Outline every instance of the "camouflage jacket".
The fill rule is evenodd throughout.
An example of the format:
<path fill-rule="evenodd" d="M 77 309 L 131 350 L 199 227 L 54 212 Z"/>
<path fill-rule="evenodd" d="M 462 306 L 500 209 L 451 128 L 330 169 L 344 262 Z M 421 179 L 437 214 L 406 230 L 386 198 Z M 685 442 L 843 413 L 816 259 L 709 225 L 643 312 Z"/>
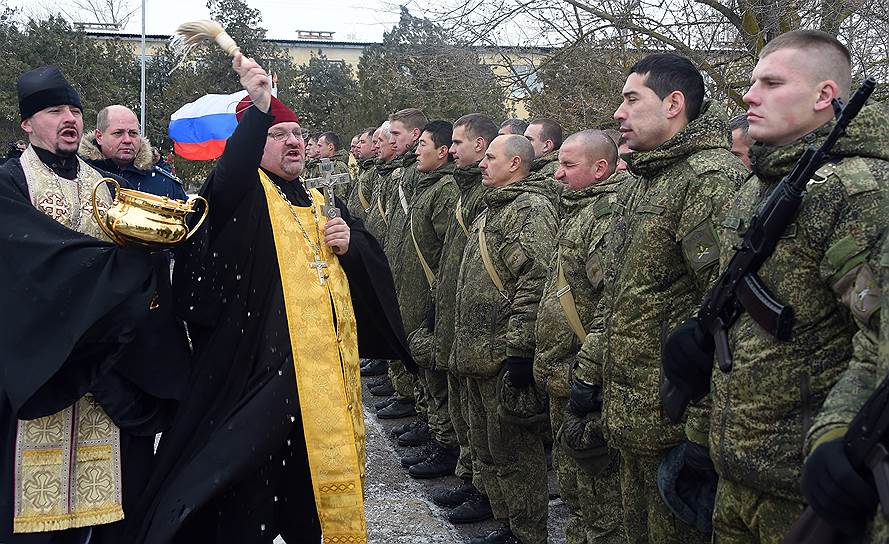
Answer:
<path fill-rule="evenodd" d="M 314 178 L 319 176 L 319 166 L 320 162 L 319 159 L 312 159 L 307 157 L 305 163 L 305 168 L 302 177 L 306 179 Z"/>
<path fill-rule="evenodd" d="M 670 139 L 651 151 L 634 153 L 628 156 L 629 171 L 638 177 L 626 183 L 619 191 L 607 237 L 605 287 L 591 330 L 577 358 L 576 377 L 586 383 L 602 383 L 604 431 L 607 440 L 615 447 L 650 453 L 658 452 L 684 441 L 684 426 L 671 424 L 663 411 L 659 396 L 661 346 L 669 332 L 693 314 L 705 292 L 716 276 L 719 248 L 714 227 L 720 224 L 721 210 L 734 193 L 746 173 L 742 163 L 730 153 L 726 115 L 713 103 L 707 101 L 699 117 Z"/>
<path fill-rule="evenodd" d="M 352 216 L 365 220 L 372 204 L 373 184 L 376 180 L 376 168 L 373 158 L 359 162 L 358 174 L 353 185 L 347 201 L 347 206 Z"/>
<path fill-rule="evenodd" d="M 531 173 L 547 177 L 552 178 L 559 167 L 559 150 L 557 149 L 536 158 L 531 165 Z"/>
<path fill-rule="evenodd" d="M 388 224 L 384 249 L 393 271 L 393 278 L 398 286 L 399 281 L 396 260 L 401 252 L 401 247 L 405 242 L 410 243 L 410 235 L 407 226 L 407 216 L 420 174 L 416 169 L 416 156 L 414 152 L 416 144 L 401 157 L 395 161 L 400 164 L 392 173 L 389 178 L 386 190 L 387 199 L 385 210 L 388 216 Z M 413 330 L 409 328 L 405 330 Z"/>
<path fill-rule="evenodd" d="M 792 306 L 796 317 L 790 341 L 779 341 L 762 330 L 745 311 L 728 333 L 734 368 L 728 373 L 714 371 L 711 393 L 710 452 L 720 477 L 802 503 L 799 487 L 806 434 L 831 389 L 849 365 L 853 355 L 854 316 L 868 324 L 879 309 L 878 297 L 866 295 L 875 291 L 874 272 L 878 270 L 880 237 L 889 219 L 887 195 L 889 184 L 889 117 L 872 109 L 862 111 L 832 151 L 840 161 L 823 167 L 815 177 L 797 215 L 777 244 L 775 251 L 759 270 L 758 277 L 777 299 Z M 822 142 L 830 128 L 828 124 L 800 142 L 777 148 L 754 146 L 752 153 L 754 174 L 739 190 L 722 224 L 722 266 L 726 264 L 759 202 L 792 168 L 810 141 Z M 852 312 L 839 300 L 853 300 Z M 825 413 L 823 426 L 831 418 Z"/>
<path fill-rule="evenodd" d="M 339 149 L 330 159 L 333 165 L 333 174 L 349 173 L 351 177 L 351 172 L 349 166 L 349 151 L 345 149 Z M 348 184 L 336 185 L 334 188 L 334 193 L 341 201 L 346 202 L 351 191 L 354 180 L 353 178 Z"/>
<path fill-rule="evenodd" d="M 570 371 L 581 343 L 568 321 L 558 294 L 558 276 L 557 259 L 560 252 L 562 270 L 575 302 L 576 310 L 585 330 L 589 329 L 603 285 L 603 272 L 602 253 L 609 220 L 618 189 L 630 176 L 625 172 L 617 172 L 608 179 L 579 191 L 564 190 L 561 194 L 561 219 L 557 240 L 557 255 L 552 258 L 536 321 L 536 350 L 534 360 L 534 377 L 536 382 L 554 396 L 568 397 Z"/>
<path fill-rule="evenodd" d="M 388 199 L 388 188 L 391 175 L 401 162 L 396 159 L 388 162 L 383 162 L 379 160 L 374 160 L 374 178 L 371 184 L 373 188 L 371 195 L 370 208 L 367 214 L 365 222 L 368 231 L 385 247 L 388 228 L 388 217 L 389 213 L 386 207 Z"/>
<path fill-rule="evenodd" d="M 459 375 L 484 378 L 496 376 L 506 356 L 533 357 L 535 347 L 534 328 L 538 306 L 546 278 L 546 267 L 555 249 L 555 237 L 558 227 L 555 194 L 551 183 L 531 177 L 505 187 L 492 190 L 485 195 L 487 211 L 480 214 L 473 223 L 468 235 L 458 278 L 455 312 L 456 323 L 452 357 Z M 505 291 L 501 293 L 484 267 L 479 242 L 479 230 L 483 224 L 488 254 Z"/>
<path fill-rule="evenodd" d="M 462 216 L 463 227 L 457 219 L 458 210 L 452 209 L 450 215 L 441 253 L 435 292 L 435 320 L 433 346 L 433 355 L 436 368 L 447 368 L 454 373 L 456 370 L 450 357 L 454 336 L 457 280 L 467 237 L 464 228 L 469 229 L 477 216 L 485 208 L 484 195 L 489 191 L 481 182 L 481 172 L 477 164 L 471 167 L 455 169 L 453 175 L 459 191 L 459 212 Z"/>
<path fill-rule="evenodd" d="M 421 173 L 413 195 L 405 225 L 406 234 L 397 258 L 391 264 L 399 305 L 406 331 L 414 331 L 423 328 L 426 333 L 431 335 L 431 331 L 426 330 L 425 318 L 432 305 L 431 291 L 436 283 L 430 286 L 417 252 L 418 247 L 433 276 L 437 276 L 442 248 L 448 223 L 458 197 L 458 189 L 452 175 L 455 167 L 450 163 L 432 172 Z M 431 354 L 419 354 L 418 364 L 428 367 L 432 365 Z"/>

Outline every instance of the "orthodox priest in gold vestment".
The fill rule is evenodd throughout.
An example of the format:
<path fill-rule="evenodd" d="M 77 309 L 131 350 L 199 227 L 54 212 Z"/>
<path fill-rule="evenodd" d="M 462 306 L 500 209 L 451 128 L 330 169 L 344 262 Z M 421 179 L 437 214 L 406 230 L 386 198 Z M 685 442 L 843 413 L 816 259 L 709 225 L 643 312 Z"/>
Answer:
<path fill-rule="evenodd" d="M 358 357 L 409 359 L 389 268 L 381 248 L 339 200 L 334 201 L 341 217 L 325 215 L 325 193 L 305 187 L 302 179 L 305 145 L 297 116 L 270 94 L 267 73 L 254 61 L 236 54 L 232 65 L 249 95 L 236 108 L 239 124 L 201 192 L 211 207 L 205 228 L 177 254 L 173 288 L 194 342 L 195 360 L 189 395 L 159 446 L 156 471 L 139 510 L 130 520 L 131 542 L 185 542 L 271 543 L 279 533 L 288 542 L 320 542 L 322 533 L 325 543 L 361 543 L 367 540 L 363 505 L 364 437 Z"/>

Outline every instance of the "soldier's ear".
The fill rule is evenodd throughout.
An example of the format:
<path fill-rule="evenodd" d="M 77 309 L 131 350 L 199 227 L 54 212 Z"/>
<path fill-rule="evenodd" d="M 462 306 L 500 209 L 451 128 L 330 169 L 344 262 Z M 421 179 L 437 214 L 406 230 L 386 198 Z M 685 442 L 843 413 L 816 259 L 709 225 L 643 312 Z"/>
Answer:
<path fill-rule="evenodd" d="M 102 133 L 97 127 L 94 131 L 94 135 L 96 142 L 97 145 L 101 146 Z"/>
<path fill-rule="evenodd" d="M 481 137 L 477 137 L 475 141 L 475 151 L 477 152 L 481 152 L 485 150 L 487 146 L 485 140 Z"/>
<path fill-rule="evenodd" d="M 672 119 L 685 113 L 685 98 L 682 92 L 677 90 L 674 90 L 663 99 L 664 108 L 665 114 L 668 119 Z"/>

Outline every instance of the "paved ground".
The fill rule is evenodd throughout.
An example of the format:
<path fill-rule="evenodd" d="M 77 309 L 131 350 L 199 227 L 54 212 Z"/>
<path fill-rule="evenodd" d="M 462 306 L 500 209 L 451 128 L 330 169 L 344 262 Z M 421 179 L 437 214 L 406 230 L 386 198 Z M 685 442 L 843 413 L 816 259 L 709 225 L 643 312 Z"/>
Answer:
<path fill-rule="evenodd" d="M 401 457 L 416 450 L 398 446 L 391 435 L 391 429 L 410 420 L 380 420 L 375 417 L 374 403 L 379 402 L 381 398 L 371 396 L 365 383 L 363 390 L 363 398 L 367 439 L 367 466 L 365 488 L 365 506 L 369 544 L 466 544 L 471 537 L 486 534 L 499 526 L 492 521 L 456 527 L 447 521 L 447 510 L 434 505 L 429 497 L 432 490 L 444 486 L 451 487 L 459 482 L 453 477 L 430 480 L 413 480 L 399 463 Z M 548 525 L 549 529 L 549 544 L 564 544 L 564 529 L 567 513 L 566 507 L 557 496 L 557 486 L 554 474 L 550 469 L 549 476 L 550 497 L 555 497 L 550 502 Z M 284 540 L 279 537 L 274 544 L 284 544 Z"/>
<path fill-rule="evenodd" d="M 393 427 L 403 424 L 409 420 L 380 420 L 375 417 L 373 404 L 381 399 L 370 395 L 365 385 L 364 390 L 365 418 L 367 434 L 366 509 L 369 543 L 404 544 L 465 543 L 472 537 L 487 533 L 496 528 L 497 524 L 490 522 L 459 526 L 452 525 L 446 520 L 447 510 L 433 504 L 429 498 L 430 491 L 438 487 L 456 485 L 459 481 L 454 477 L 431 480 L 413 480 L 400 465 L 399 457 L 413 452 L 415 448 L 405 448 L 397 445 L 389 432 Z M 556 498 L 550 501 L 549 524 L 549 544 L 563 544 L 567 509 L 560 499 Z M 554 472 L 550 471 L 550 497 L 555 496 L 557 492 Z"/>

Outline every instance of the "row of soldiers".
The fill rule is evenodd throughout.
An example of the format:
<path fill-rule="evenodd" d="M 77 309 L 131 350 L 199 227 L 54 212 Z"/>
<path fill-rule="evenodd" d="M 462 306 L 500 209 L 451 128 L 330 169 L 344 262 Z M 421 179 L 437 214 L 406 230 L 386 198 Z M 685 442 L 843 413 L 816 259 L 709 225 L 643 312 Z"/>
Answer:
<path fill-rule="evenodd" d="M 714 342 L 695 317 L 702 300 L 735 253 L 762 200 L 789 173 L 808 146 L 823 142 L 834 123 L 834 106 L 849 98 L 852 62 L 846 46 L 818 31 L 793 31 L 773 39 L 762 50 L 745 95 L 746 117 L 731 124 L 720 104 L 705 98 L 703 76 L 689 60 L 671 53 L 649 55 L 630 68 L 614 118 L 620 125 L 622 153 L 605 131 L 585 130 L 563 139 L 557 122 L 536 119 L 519 135 L 480 114 L 465 115 L 453 123 L 427 120 L 419 109 L 402 110 L 356 139 L 361 172 L 347 203 L 385 246 L 419 374 L 412 376 L 395 360 L 387 366 L 394 396 L 378 406 L 378 417 L 421 416 L 398 430 L 401 444 L 415 445 L 431 434 L 430 446 L 401 461 L 417 479 L 454 473 L 464 484 L 434 495 L 455 523 L 495 518 L 504 526 L 472 543 L 547 542 L 546 445 L 551 441 L 561 497 L 571 510 L 565 534 L 569 543 L 781 542 L 807 504 L 849 540 L 886 541 L 885 520 L 875 518 L 877 500 L 873 477 L 853 467 L 844 446 L 845 429 L 889 367 L 878 317 L 889 264 L 889 247 L 880 251 L 889 212 L 889 112 L 883 103 L 864 107 L 810 182 L 802 206 L 757 275 L 775 298 L 792 307 L 796 319 L 790 337 L 778 340 L 745 311 L 727 331 L 732 370 L 714 370 Z"/>

